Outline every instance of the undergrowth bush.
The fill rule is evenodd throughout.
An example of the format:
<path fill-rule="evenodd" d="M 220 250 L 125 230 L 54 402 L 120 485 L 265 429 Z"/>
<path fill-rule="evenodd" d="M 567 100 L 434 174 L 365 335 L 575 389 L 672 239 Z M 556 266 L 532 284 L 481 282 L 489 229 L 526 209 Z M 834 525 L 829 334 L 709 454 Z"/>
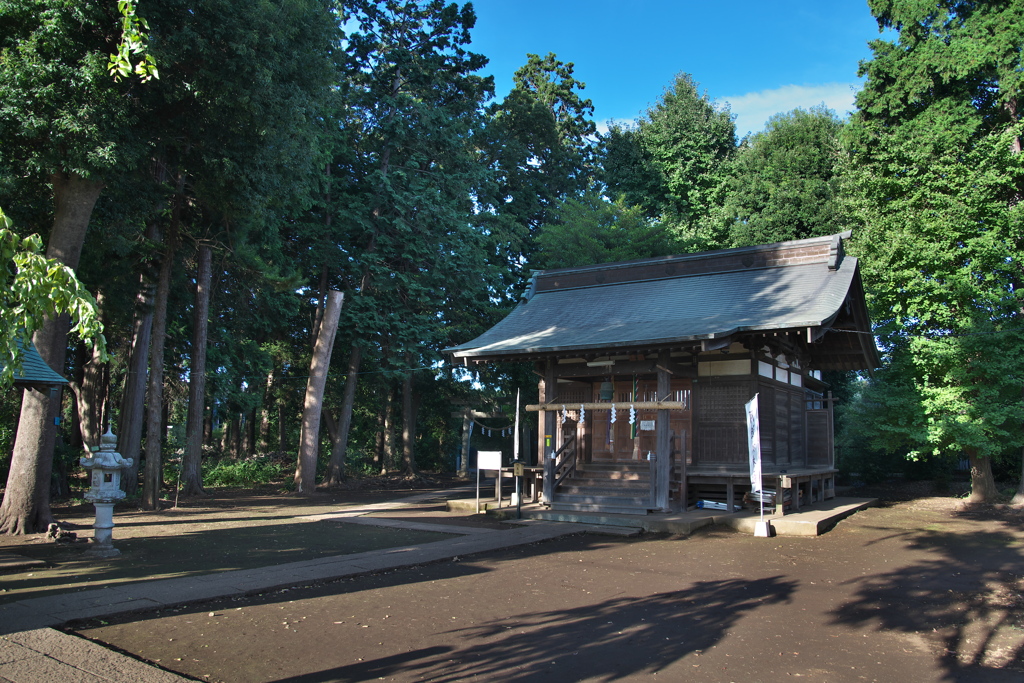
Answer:
<path fill-rule="evenodd" d="M 245 487 L 271 483 L 279 479 L 284 475 L 285 467 L 281 462 L 275 462 L 268 457 L 260 455 L 238 460 L 226 458 L 205 462 L 203 466 L 203 487 Z"/>

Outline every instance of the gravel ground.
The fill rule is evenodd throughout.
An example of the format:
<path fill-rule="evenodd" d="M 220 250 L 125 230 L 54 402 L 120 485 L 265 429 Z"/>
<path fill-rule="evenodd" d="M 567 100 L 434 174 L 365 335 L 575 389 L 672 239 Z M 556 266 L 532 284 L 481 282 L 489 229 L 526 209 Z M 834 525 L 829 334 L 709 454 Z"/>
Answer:
<path fill-rule="evenodd" d="M 923 497 L 862 511 L 821 537 L 762 539 L 714 528 L 686 538 L 648 536 L 625 540 L 585 534 L 520 548 L 326 584 L 136 616 L 121 623 L 80 623 L 80 634 L 169 669 L 206 681 L 516 681 L 628 681 L 637 680 L 777 682 L 793 678 L 833 682 L 1024 681 L 1024 521 L 1019 511 L 1000 507 L 966 508 L 955 498 Z M 438 509 L 424 506 L 401 517 L 446 517 Z"/>

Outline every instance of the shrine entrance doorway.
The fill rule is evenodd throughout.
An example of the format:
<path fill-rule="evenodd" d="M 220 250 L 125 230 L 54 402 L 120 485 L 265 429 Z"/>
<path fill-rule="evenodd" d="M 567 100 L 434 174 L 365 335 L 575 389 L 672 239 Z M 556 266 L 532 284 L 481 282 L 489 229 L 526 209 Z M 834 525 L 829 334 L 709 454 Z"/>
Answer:
<path fill-rule="evenodd" d="M 588 460 L 599 463 L 647 461 L 647 454 L 656 452 L 656 410 L 635 410 L 634 423 L 630 425 L 630 413 L 628 409 L 616 411 L 612 422 L 612 410 L 594 410 L 592 423 L 588 427 Z M 685 410 L 671 410 L 669 414 L 672 451 L 677 455 L 690 452 L 689 436 L 691 432 L 691 404 L 692 382 L 689 378 L 672 379 L 670 395 L 666 397 L 657 397 L 657 383 L 656 379 L 618 380 L 614 382 L 614 401 L 618 404 L 628 403 L 653 402 L 658 400 L 678 402 L 686 406 Z"/>

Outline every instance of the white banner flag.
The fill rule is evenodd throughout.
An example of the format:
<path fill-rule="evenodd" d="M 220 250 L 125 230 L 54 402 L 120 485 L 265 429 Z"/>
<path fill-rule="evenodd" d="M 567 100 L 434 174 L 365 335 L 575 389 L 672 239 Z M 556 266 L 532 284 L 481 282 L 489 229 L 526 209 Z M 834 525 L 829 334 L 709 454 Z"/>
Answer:
<path fill-rule="evenodd" d="M 762 490 L 762 479 L 761 456 L 759 429 L 758 395 L 756 394 L 749 402 L 745 404 L 748 442 L 748 448 L 751 486 L 753 491 L 758 492 Z"/>

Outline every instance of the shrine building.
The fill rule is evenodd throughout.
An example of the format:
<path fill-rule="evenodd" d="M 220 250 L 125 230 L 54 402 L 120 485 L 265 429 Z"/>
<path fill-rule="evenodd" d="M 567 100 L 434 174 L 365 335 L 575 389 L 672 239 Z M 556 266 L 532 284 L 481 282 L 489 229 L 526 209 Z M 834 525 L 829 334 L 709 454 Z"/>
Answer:
<path fill-rule="evenodd" d="M 543 453 L 543 501 L 554 509 L 636 513 L 681 511 L 708 500 L 735 507 L 750 490 L 745 404 L 757 394 L 765 489 L 789 486 L 795 508 L 834 496 L 832 398 L 821 371 L 871 370 L 879 365 L 856 258 L 844 255 L 845 234 L 751 247 L 535 272 L 522 301 L 506 318 L 476 339 L 445 350 L 459 364 L 530 360 L 540 378 L 540 403 L 525 409 L 539 412 L 539 453 Z"/>

